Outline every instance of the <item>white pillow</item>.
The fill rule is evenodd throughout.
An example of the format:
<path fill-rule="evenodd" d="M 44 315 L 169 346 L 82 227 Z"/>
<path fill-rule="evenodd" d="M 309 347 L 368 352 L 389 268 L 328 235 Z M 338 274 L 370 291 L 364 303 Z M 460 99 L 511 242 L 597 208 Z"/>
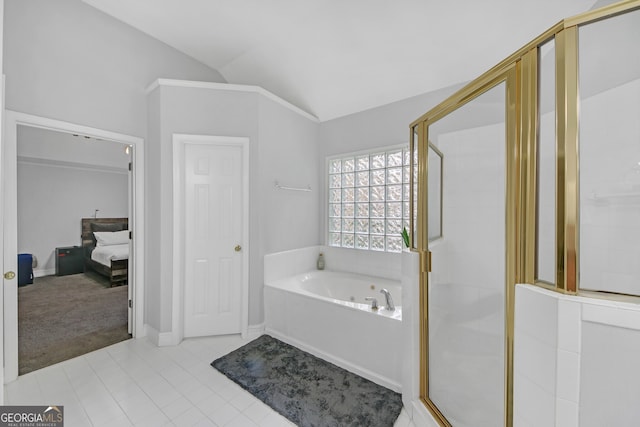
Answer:
<path fill-rule="evenodd" d="M 129 230 L 121 230 L 123 231 L 111 232 L 93 232 L 97 242 L 97 246 L 107 246 L 114 245 L 125 244 L 129 243 Z"/>

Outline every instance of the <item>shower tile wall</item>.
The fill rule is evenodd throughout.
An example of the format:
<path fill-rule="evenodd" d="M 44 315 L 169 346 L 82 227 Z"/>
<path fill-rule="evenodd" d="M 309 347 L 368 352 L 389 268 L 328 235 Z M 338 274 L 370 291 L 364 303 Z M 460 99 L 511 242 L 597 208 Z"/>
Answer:
<path fill-rule="evenodd" d="M 640 57 L 637 53 L 637 44 L 640 39 L 640 9 L 581 26 L 578 31 L 579 52 L 580 118 L 579 126 L 580 150 L 580 288 L 640 295 L 640 192 L 640 74 Z"/>
<path fill-rule="evenodd" d="M 640 407 L 636 404 L 640 396 L 640 369 L 636 358 L 640 351 L 640 308 L 636 304 L 565 295 L 530 285 L 517 285 L 514 348 L 514 427 L 593 427 L 605 425 L 620 426 L 635 425 L 640 416 Z"/>
<path fill-rule="evenodd" d="M 516 315 L 515 321 L 514 360 L 514 427 L 534 427 L 555 426 L 556 358 L 558 335 L 557 323 L 558 319 L 558 302 L 553 294 L 540 293 L 520 286 L 516 289 L 515 311 Z"/>
<path fill-rule="evenodd" d="M 640 295 L 640 217 L 640 123 L 637 119 L 640 115 L 640 80 L 636 80 L 585 99 L 581 104 L 580 151 L 580 288 L 609 291 Z"/>

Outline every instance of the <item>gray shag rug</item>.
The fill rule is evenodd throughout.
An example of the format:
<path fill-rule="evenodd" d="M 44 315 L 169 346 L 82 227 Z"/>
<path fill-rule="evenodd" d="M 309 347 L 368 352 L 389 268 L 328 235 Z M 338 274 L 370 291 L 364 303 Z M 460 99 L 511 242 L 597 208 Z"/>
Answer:
<path fill-rule="evenodd" d="M 212 362 L 212 366 L 279 413 L 300 427 L 312 426 L 363 426 L 372 427 L 393 426 L 402 408 L 401 395 L 330 363 L 267 335 L 263 335 L 257 339 L 234 351 Z"/>

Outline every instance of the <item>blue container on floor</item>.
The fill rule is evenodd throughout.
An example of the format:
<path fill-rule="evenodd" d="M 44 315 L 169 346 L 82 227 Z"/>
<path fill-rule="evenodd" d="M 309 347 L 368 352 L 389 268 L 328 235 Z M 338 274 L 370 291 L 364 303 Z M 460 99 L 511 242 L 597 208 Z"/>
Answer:
<path fill-rule="evenodd" d="M 18 254 L 18 286 L 22 286 L 33 283 L 33 259 L 32 254 Z"/>

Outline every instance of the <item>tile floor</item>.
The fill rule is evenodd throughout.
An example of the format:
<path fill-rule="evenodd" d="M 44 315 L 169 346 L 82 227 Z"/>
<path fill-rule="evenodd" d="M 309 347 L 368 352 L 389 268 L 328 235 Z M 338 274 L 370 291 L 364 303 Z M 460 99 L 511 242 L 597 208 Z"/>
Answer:
<path fill-rule="evenodd" d="M 211 361 L 246 343 L 238 336 L 186 339 L 179 346 L 157 347 L 144 338 L 126 341 L 28 374 L 5 386 L 5 405 L 64 405 L 65 427 L 102 426 L 178 426 L 229 426 L 233 427 L 274 426 L 294 426 L 290 422 L 232 382 L 209 365 Z M 414 427 L 404 408 L 394 427 Z"/>

